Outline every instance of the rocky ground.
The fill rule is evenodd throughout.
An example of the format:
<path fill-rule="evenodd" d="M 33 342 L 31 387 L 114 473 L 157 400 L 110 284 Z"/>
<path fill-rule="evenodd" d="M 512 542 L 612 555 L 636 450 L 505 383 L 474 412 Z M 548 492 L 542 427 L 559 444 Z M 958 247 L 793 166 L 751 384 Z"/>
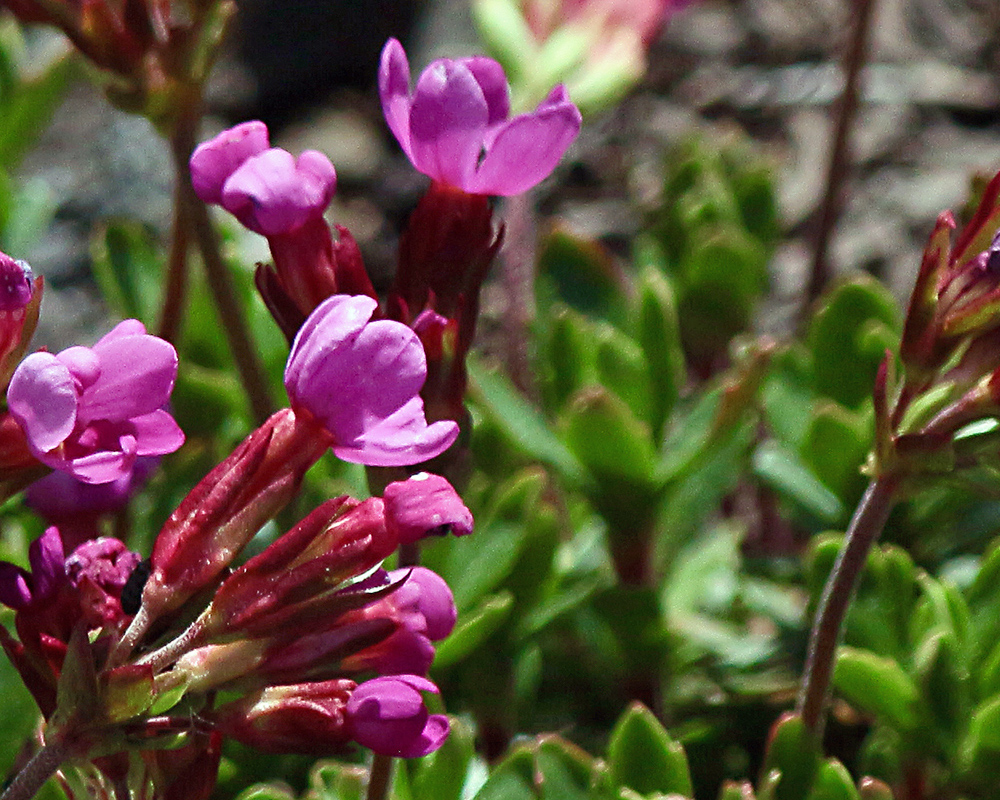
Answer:
<path fill-rule="evenodd" d="M 844 81 L 838 58 L 848 31 L 847 0 L 701 0 L 676 16 L 652 50 L 647 81 L 622 107 L 588 123 L 572 155 L 595 179 L 594 191 L 563 194 L 560 174 L 540 190 L 553 210 L 572 229 L 613 240 L 627 236 L 637 224 L 631 200 L 650 190 L 663 147 L 694 128 L 743 128 L 775 164 L 780 203 L 787 234 L 774 263 L 773 298 L 765 325 L 778 328 L 788 321 L 805 282 L 812 225 L 822 192 L 832 126 L 831 106 Z M 864 79 L 863 103 L 854 135 L 854 161 L 847 202 L 832 244 L 831 259 L 837 271 L 866 269 L 884 278 L 902 298 L 908 292 L 921 250 L 937 213 L 962 204 L 972 175 L 1000 170 L 1000 5 L 994 0 L 877 0 L 871 61 Z M 108 109 L 95 89 L 83 81 L 74 87 L 37 149 L 24 161 L 23 174 L 49 183 L 59 208 L 54 228 L 29 258 L 49 282 L 39 342 L 59 347 L 101 326 L 104 313 L 88 272 L 87 235 L 98 219 L 128 213 L 164 229 L 169 215 L 169 172 L 165 148 L 145 122 Z M 309 146 L 327 152 L 339 170 L 340 188 L 332 215 L 362 242 L 371 265 L 390 270 L 395 232 L 423 186 L 385 132 L 372 86 L 364 84 L 357 62 L 378 54 L 345 53 L 353 65 L 336 86 L 319 78 L 340 75 L 329 63 L 300 62 L 287 79 L 323 92 L 322 99 L 295 91 L 295 104 L 274 110 L 274 87 L 268 89 L 271 105 L 254 103 L 253 80 L 235 42 L 209 94 L 220 125 L 254 108 L 286 123 L 274 142 L 295 151 Z M 455 55 L 476 49 L 465 0 L 427 0 L 408 33 L 419 64 L 441 53 Z M 292 60 L 315 49 L 295 46 L 296 36 L 275 35 Z M 311 40 L 324 32 L 313 27 L 301 34 Z"/>

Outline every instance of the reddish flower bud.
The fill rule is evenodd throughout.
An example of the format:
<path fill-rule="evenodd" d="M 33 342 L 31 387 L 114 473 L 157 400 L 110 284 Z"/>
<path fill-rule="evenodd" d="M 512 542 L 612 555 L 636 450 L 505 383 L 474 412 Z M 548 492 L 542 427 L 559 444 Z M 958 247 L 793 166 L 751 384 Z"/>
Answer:
<path fill-rule="evenodd" d="M 312 683 L 272 686 L 223 706 L 209 715 L 209 719 L 217 730 L 255 748 L 268 752 L 328 755 L 344 747 L 350 740 L 347 724 L 347 704 L 356 685 L 353 681 L 341 679 Z"/>
<path fill-rule="evenodd" d="M 41 276 L 35 277 L 26 262 L 13 259 L 0 252 L 0 390 L 5 390 L 16 367 L 26 352 L 37 323 L 43 289 L 43 280 Z"/>
<path fill-rule="evenodd" d="M 179 607 L 185 600 L 217 578 L 258 530 L 294 496 L 305 472 L 330 445 L 330 436 L 308 415 L 297 415 L 289 408 L 276 413 L 251 435 L 193 489 L 167 521 L 156 540 L 151 558 L 151 574 L 143 592 L 142 607 L 150 618 Z"/>

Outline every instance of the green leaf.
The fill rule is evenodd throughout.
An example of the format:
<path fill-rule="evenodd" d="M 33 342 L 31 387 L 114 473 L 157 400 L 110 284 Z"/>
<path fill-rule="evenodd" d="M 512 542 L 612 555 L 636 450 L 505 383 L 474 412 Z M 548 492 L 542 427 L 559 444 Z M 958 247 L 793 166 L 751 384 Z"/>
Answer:
<path fill-rule="evenodd" d="M 549 304 L 557 299 L 588 317 L 595 317 L 610 321 L 621 321 L 625 314 L 621 281 L 610 252 L 598 242 L 577 236 L 565 230 L 556 229 L 544 240 L 539 251 L 537 273 L 539 277 L 538 298 L 541 311 L 545 312 Z"/>
<path fill-rule="evenodd" d="M 471 381 L 470 394 L 477 404 L 487 410 L 513 441 L 527 453 L 542 463 L 552 467 L 571 483 L 581 484 L 584 480 L 585 473 L 581 464 L 553 433 L 545 419 L 537 411 L 510 383 L 508 379 L 499 372 L 486 369 L 475 360 L 470 358 L 468 364 Z"/>
<path fill-rule="evenodd" d="M 832 758 L 823 762 L 820 766 L 811 791 L 808 796 L 808 800 L 858 800 L 858 791 L 850 774 L 841 762 Z"/>
<path fill-rule="evenodd" d="M 555 306 L 552 312 L 548 335 L 542 338 L 544 356 L 543 360 L 544 386 L 546 390 L 548 407 L 554 412 L 560 411 L 573 395 L 586 385 L 599 383 L 594 344 L 593 323 L 571 308 Z"/>
<path fill-rule="evenodd" d="M 774 776 L 768 791 L 775 800 L 799 800 L 808 797 L 820 766 L 820 758 L 813 733 L 807 729 L 801 717 L 796 714 L 786 713 L 775 723 L 770 733 L 762 774 Z"/>
<path fill-rule="evenodd" d="M 94 275 L 106 300 L 117 313 L 123 317 L 151 320 L 157 317 L 160 301 L 160 280 L 162 276 L 162 259 L 151 228 L 133 220 L 117 220 L 106 224 L 97 231 L 92 241 L 91 251 Z"/>
<path fill-rule="evenodd" d="M 650 377 L 650 370 L 642 349 L 630 338 L 611 325 L 606 323 L 595 326 L 596 360 L 600 382 L 625 402 L 636 418 L 652 426 L 654 389 Z"/>
<path fill-rule="evenodd" d="M 673 740 L 652 713 L 641 704 L 635 703 L 629 707 L 616 724 L 612 732 L 607 757 L 611 777 L 618 786 L 627 786 L 642 794 L 656 792 L 692 795 L 692 785 L 686 757 L 682 746 Z"/>
<path fill-rule="evenodd" d="M 793 500 L 814 517 L 827 524 L 835 524 L 845 517 L 846 512 L 838 497 L 821 482 L 796 455 L 772 440 L 761 443 L 754 452 L 753 461 L 754 474 L 781 493 Z"/>
<path fill-rule="evenodd" d="M 654 482 L 655 453 L 650 438 L 650 432 L 620 399 L 602 387 L 592 387 L 579 392 L 561 416 L 561 425 L 566 443 L 575 456 L 583 463 L 599 482 L 611 478 L 642 486 L 648 486 Z"/>
<path fill-rule="evenodd" d="M 856 277 L 826 294 L 812 321 L 809 332 L 809 345 L 812 352 L 814 383 L 817 391 L 850 408 L 856 408 L 871 397 L 875 375 L 887 347 L 898 346 L 898 311 L 891 293 L 876 280 L 866 277 Z"/>
<path fill-rule="evenodd" d="M 316 763 L 310 773 L 310 788 L 316 800 L 363 800 L 369 771 L 363 767 L 330 760 L 324 760 Z"/>
<path fill-rule="evenodd" d="M 894 659 L 880 657 L 870 652 L 844 646 L 839 649 L 833 680 L 834 687 L 851 703 L 861 709 L 873 714 L 883 723 L 901 731 L 913 731 L 921 721 L 921 706 L 919 689 Z"/>
<path fill-rule="evenodd" d="M 504 591 L 484 599 L 476 608 L 460 615 L 453 631 L 444 641 L 437 643 L 434 663 L 435 669 L 442 669 L 460 661 L 477 648 L 507 620 L 514 603 L 514 597 L 510 592 Z"/>
<path fill-rule="evenodd" d="M 49 63 L 33 77 L 29 78 L 19 75 L 17 85 L 3 97 L 2 107 L 3 123 L 0 127 L 0 166 L 7 170 L 15 168 L 24 155 L 37 140 L 40 131 L 45 129 L 51 116 L 64 96 L 67 86 L 77 67 L 77 63 L 67 50 L 61 53 L 59 58 Z"/>
<path fill-rule="evenodd" d="M 648 365 L 653 394 L 653 406 L 649 420 L 654 439 L 658 439 L 686 380 L 686 366 L 680 340 L 680 332 L 676 302 L 672 288 L 661 272 L 648 264 L 642 271 L 639 282 L 638 318 L 636 335 Z"/>
<path fill-rule="evenodd" d="M 534 759 L 530 750 L 523 746 L 516 748 L 492 769 L 490 776 L 474 797 L 474 800 L 537 800 Z"/>
<path fill-rule="evenodd" d="M 821 403 L 813 411 L 800 451 L 803 460 L 811 470 L 843 503 L 852 504 L 859 500 L 867 480 L 860 472 L 872 444 L 872 420 L 870 414 L 852 412 L 837 403 Z"/>

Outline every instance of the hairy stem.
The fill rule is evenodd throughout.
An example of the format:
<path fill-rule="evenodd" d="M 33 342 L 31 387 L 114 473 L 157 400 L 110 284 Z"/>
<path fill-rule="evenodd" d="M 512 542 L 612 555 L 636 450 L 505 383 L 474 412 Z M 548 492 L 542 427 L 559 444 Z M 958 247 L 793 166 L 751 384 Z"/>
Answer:
<path fill-rule="evenodd" d="M 894 505 L 899 481 L 892 475 L 875 478 L 869 485 L 849 525 L 844 543 L 822 593 L 810 636 L 806 663 L 797 704 L 797 710 L 806 726 L 817 738 L 821 738 L 825 719 L 825 710 L 844 619 L 851 603 L 863 568 L 872 546 L 878 538 Z"/>
<path fill-rule="evenodd" d="M 59 739 L 47 744 L 39 750 L 17 774 L 1 796 L 0 800 L 30 800 L 68 757 L 70 750 L 64 739 Z"/>
<path fill-rule="evenodd" d="M 376 753 L 373 756 L 366 796 L 366 800 L 385 800 L 388 796 L 388 792 L 391 781 L 393 764 L 393 757 Z"/>
<path fill-rule="evenodd" d="M 826 177 L 826 190 L 821 204 L 813 249 L 813 257 L 808 285 L 800 315 L 805 318 L 811 305 L 820 295 L 829 279 L 828 249 L 833 229 L 843 205 L 844 185 L 848 172 L 850 156 L 850 133 L 858 110 L 862 71 L 866 61 L 875 0 L 852 0 L 854 23 L 844 60 L 845 85 L 839 103 Z"/>

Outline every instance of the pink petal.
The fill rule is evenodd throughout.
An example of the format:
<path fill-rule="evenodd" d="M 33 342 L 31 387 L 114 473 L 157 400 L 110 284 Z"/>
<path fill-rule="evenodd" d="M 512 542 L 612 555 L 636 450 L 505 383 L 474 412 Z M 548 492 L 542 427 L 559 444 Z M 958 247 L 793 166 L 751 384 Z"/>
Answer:
<path fill-rule="evenodd" d="M 409 66 L 405 52 L 399 41 L 391 37 L 384 46 L 381 56 L 379 70 L 379 90 L 384 115 L 389 126 L 403 150 L 412 161 L 412 155 L 410 140 L 410 112 L 411 104 L 409 84 L 410 78 Z"/>
<path fill-rule="evenodd" d="M 72 432 L 76 422 L 78 400 L 74 380 L 66 366 L 50 353 L 41 352 L 30 355 L 21 362 L 11 379 L 7 394 L 9 410 L 24 430 L 31 445 L 36 451 L 47 452 L 61 444 Z"/>
<path fill-rule="evenodd" d="M 97 381 L 101 372 L 100 360 L 91 348 L 80 346 L 73 346 L 60 352 L 57 357 L 67 368 L 77 383 L 77 389 L 81 392 Z"/>
<path fill-rule="evenodd" d="M 69 472 L 84 483 L 99 484 L 108 483 L 128 476 L 134 466 L 136 455 L 133 445 L 129 452 L 121 451 L 100 451 L 86 456 L 71 460 L 45 460 L 48 464 L 54 468 Z"/>
<path fill-rule="evenodd" d="M 510 112 L 510 103 L 508 83 L 502 66 L 494 60 L 483 56 L 478 56 L 459 60 L 474 76 L 482 91 L 487 104 L 488 113 L 487 126 L 491 128 L 506 120 Z"/>
<path fill-rule="evenodd" d="M 329 359 L 336 357 L 337 349 L 357 336 L 364 327 L 377 306 L 377 302 L 372 298 L 364 295 L 357 296 L 335 295 L 322 302 L 310 315 L 295 337 L 287 363 L 284 379 L 286 388 L 293 405 L 302 405 L 312 410 L 311 406 L 331 402 L 312 390 L 315 375 L 323 372 Z"/>
<path fill-rule="evenodd" d="M 450 725 L 448 718 L 444 715 L 430 715 L 418 739 L 412 742 L 409 747 L 403 749 L 399 755 L 404 758 L 415 758 L 422 757 L 440 748 L 449 735 Z"/>
<path fill-rule="evenodd" d="M 336 175 L 333 166 L 323 154 L 313 151 L 304 152 L 298 162 L 286 150 L 272 148 L 246 160 L 226 181 L 222 194 L 222 205 L 249 229 L 266 236 L 274 236 L 292 231 L 314 216 L 322 214 L 333 195 L 336 184 Z"/>
<path fill-rule="evenodd" d="M 557 87 L 546 101 L 541 104 L 535 112 L 515 117 L 497 131 L 496 136 L 474 177 L 465 188 L 471 193 L 508 196 L 527 191 L 549 175 L 577 135 L 581 124 L 580 111 L 565 98 L 564 89 Z"/>
<path fill-rule="evenodd" d="M 435 179 L 459 188 L 466 189 L 478 162 L 489 119 L 489 111 L 484 93 L 472 72 L 466 66 L 454 61 L 443 59 L 432 63 L 420 76 L 413 97 L 410 118 L 411 159 L 418 170 Z"/>
<path fill-rule="evenodd" d="M 472 514 L 447 480 L 440 476 L 427 473 L 421 473 L 406 480 L 390 483 L 383 492 L 387 528 L 394 532 L 402 543 L 414 542 L 429 534 L 450 532 L 456 535 L 468 535 L 474 526 Z"/>
<path fill-rule="evenodd" d="M 335 445 L 332 449 L 338 457 L 345 461 L 373 466 L 404 466 L 421 463 L 435 457 L 446 450 L 457 438 L 459 431 L 457 423 L 449 420 L 436 422 L 424 428 L 422 401 L 418 397 L 413 401 L 419 411 L 413 418 L 415 424 L 405 425 L 397 424 L 396 420 L 409 411 L 409 407 L 367 432 L 350 445 L 345 446 Z"/>
<path fill-rule="evenodd" d="M 240 124 L 221 133 L 196 148 L 190 160 L 191 179 L 196 193 L 205 203 L 221 204 L 222 190 L 226 180 L 246 159 L 269 148 L 268 130 L 262 121 L 251 121 Z"/>
<path fill-rule="evenodd" d="M 101 377 L 81 394 L 79 416 L 84 424 L 97 419 L 120 421 L 147 414 L 163 406 L 169 399 L 177 373 L 177 353 L 171 344 L 155 336 L 141 335 L 101 339 L 94 347 L 93 352 L 100 359 Z"/>
<path fill-rule="evenodd" d="M 316 391 L 333 398 L 321 418 L 340 443 L 352 442 L 364 436 L 415 398 L 426 378 L 426 359 L 422 345 L 416 334 L 407 326 L 395 321 L 383 320 L 370 323 L 359 333 L 349 349 L 326 361 L 323 372 L 317 371 L 313 378 Z M 402 423 L 394 422 L 392 428 L 398 427 Z"/>
<path fill-rule="evenodd" d="M 95 346 L 100 345 L 121 337 L 145 335 L 147 331 L 143 323 L 136 319 L 126 319 L 118 324 L 110 331 L 101 338 Z"/>
<path fill-rule="evenodd" d="M 174 452 L 184 443 L 185 435 L 171 415 L 166 410 L 158 409 L 148 414 L 136 417 L 131 420 L 134 427 L 137 444 L 137 456 L 149 456 L 162 455 Z"/>

